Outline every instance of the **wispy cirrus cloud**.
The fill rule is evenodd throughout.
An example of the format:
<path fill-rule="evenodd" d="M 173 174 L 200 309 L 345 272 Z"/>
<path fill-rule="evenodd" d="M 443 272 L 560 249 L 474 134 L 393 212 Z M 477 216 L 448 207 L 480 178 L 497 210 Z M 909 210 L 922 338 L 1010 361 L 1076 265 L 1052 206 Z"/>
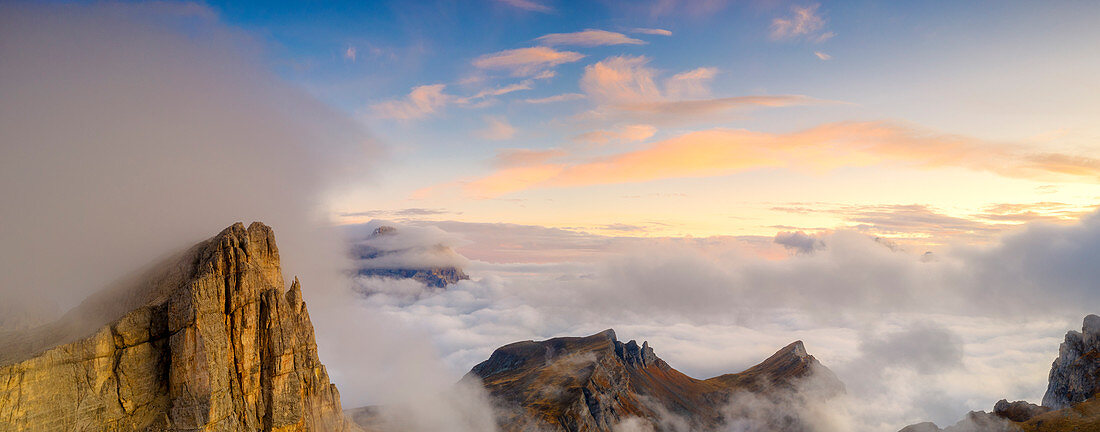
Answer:
<path fill-rule="evenodd" d="M 534 76 L 544 72 L 551 68 L 561 64 L 575 62 L 583 58 L 582 54 L 570 51 L 559 51 L 549 47 L 541 46 L 506 50 L 478 57 L 471 64 L 480 69 L 505 71 L 514 76 Z"/>
<path fill-rule="evenodd" d="M 643 56 L 614 56 L 586 67 L 580 82 L 581 89 L 591 98 L 600 103 L 619 105 L 653 101 L 663 99 L 662 91 L 656 82 L 656 71 L 647 66 L 649 59 Z"/>
<path fill-rule="evenodd" d="M 823 15 L 819 12 L 820 4 L 814 4 L 805 6 L 792 6 L 788 16 L 774 18 L 770 28 L 770 37 L 774 40 L 795 40 L 804 39 L 816 43 L 824 42 L 836 35 L 832 32 L 824 31 L 826 20 Z"/>
<path fill-rule="evenodd" d="M 603 184 L 639 182 L 671 178 L 721 176 L 762 168 L 782 168 L 822 172 L 842 167 L 890 164 L 920 168 L 956 167 L 993 173 L 1010 178 L 1051 179 L 1092 183 L 1100 182 L 1100 160 L 1094 157 L 1037 152 L 1027 146 L 992 143 L 972 138 L 936 133 L 884 122 L 842 122 L 827 124 L 798 132 L 778 134 L 728 129 L 714 129 L 694 132 L 657 142 L 646 148 L 593 159 L 562 159 L 524 166 L 509 167 L 464 184 L 466 194 L 477 197 L 494 197 L 526 189 L 553 187 L 570 187 Z"/>
<path fill-rule="evenodd" d="M 414 87 L 407 96 L 401 99 L 386 101 L 371 105 L 371 110 L 377 118 L 409 120 L 424 118 L 440 111 L 450 105 L 457 105 L 469 107 L 481 107 L 491 102 L 493 98 L 519 91 L 532 89 L 534 79 L 526 79 L 519 82 L 499 87 L 487 88 L 469 96 L 461 96 L 445 93 L 446 85 L 442 84 L 425 85 Z"/>
<path fill-rule="evenodd" d="M 375 115 L 380 118 L 408 120 L 422 118 L 434 113 L 453 101 L 455 97 L 444 93 L 445 84 L 434 84 L 415 87 L 404 99 L 383 102 L 372 105 L 371 109 Z"/>
<path fill-rule="evenodd" d="M 536 0 L 497 0 L 497 2 L 511 6 L 520 9 L 537 12 L 546 13 L 550 13 L 554 11 L 554 9 Z"/>
<path fill-rule="evenodd" d="M 629 37 L 621 33 L 592 29 L 587 29 L 583 31 L 568 33 L 555 33 L 545 35 L 535 39 L 539 42 L 546 45 L 565 45 L 591 47 L 596 46 L 619 45 L 627 44 L 632 45 L 639 45 L 647 43 L 641 40 Z"/>
<path fill-rule="evenodd" d="M 672 36 L 672 32 L 668 30 L 656 28 L 635 28 L 630 31 L 633 33 L 654 35 L 667 36 Z"/>
<path fill-rule="evenodd" d="M 651 137 L 657 132 L 657 128 L 651 125 L 645 124 L 636 124 L 622 127 L 616 130 L 600 130 L 588 132 L 573 137 L 574 141 L 596 144 L 605 144 L 614 141 L 619 141 L 632 142 L 643 141 Z"/>
<path fill-rule="evenodd" d="M 486 123 L 486 127 L 475 134 L 481 138 L 491 140 L 507 140 L 513 138 L 517 131 L 503 116 L 486 116 L 484 119 Z"/>
<path fill-rule="evenodd" d="M 667 97 L 676 99 L 685 98 L 699 98 L 709 96 L 709 92 L 708 83 L 718 74 L 718 69 L 713 67 L 701 67 L 690 71 L 676 74 L 668 79 L 665 84 L 665 92 Z"/>
<path fill-rule="evenodd" d="M 501 149 L 492 161 L 493 166 L 499 168 L 506 168 L 542 164 L 551 159 L 566 156 L 566 152 L 560 149 L 548 149 L 544 150 L 526 149 Z"/>
<path fill-rule="evenodd" d="M 500 87 L 486 89 L 482 90 L 470 97 L 462 99 L 462 100 L 467 102 L 488 97 L 500 96 L 518 91 L 529 90 L 532 88 L 532 80 L 525 80 L 520 82 Z"/>
<path fill-rule="evenodd" d="M 439 216 L 447 214 L 453 214 L 455 213 L 445 209 L 437 208 L 403 208 L 405 209 L 385 210 L 375 210 L 351 212 L 343 212 L 338 214 L 339 217 L 346 218 L 369 217 L 373 218 L 386 217 L 401 217 L 405 218 L 414 217 L 426 217 Z"/>
<path fill-rule="evenodd" d="M 685 15 L 695 17 L 701 17 L 711 15 L 722 10 L 733 2 L 730 0 L 656 0 L 652 1 L 639 1 L 621 2 L 619 7 L 626 7 L 635 9 L 639 8 L 643 9 L 652 17 L 658 17 L 676 15 Z"/>
<path fill-rule="evenodd" d="M 524 102 L 534 104 L 539 104 L 560 102 L 584 99 L 587 97 L 583 94 L 577 93 L 566 93 L 564 94 L 555 95 L 543 98 L 533 98 L 525 99 Z"/>
<path fill-rule="evenodd" d="M 1037 222 L 1063 224 L 1074 222 L 1097 209 L 1098 205 L 1080 205 L 1057 202 L 1011 203 L 994 204 L 968 211 L 950 213 L 927 204 L 899 204 L 857 205 L 815 202 L 811 203 L 793 203 L 772 207 L 772 211 L 797 214 L 831 214 L 839 217 L 845 225 L 840 228 L 862 232 L 877 238 L 886 238 L 903 246 L 916 246 L 922 249 L 949 241 L 964 241 L 969 244 L 979 244 L 991 241 L 998 236 L 1023 224 Z"/>
<path fill-rule="evenodd" d="M 591 117 L 624 117 L 638 121 L 659 122 L 666 123 L 686 118 L 697 120 L 705 116 L 736 108 L 773 107 L 810 104 L 824 102 L 800 95 L 769 95 L 711 98 L 708 83 L 718 72 L 717 68 L 703 67 L 674 75 L 662 82 L 656 70 L 648 66 L 649 59 L 644 56 L 615 56 L 587 66 L 580 82 L 581 90 L 597 105 L 596 109 L 584 115 Z"/>

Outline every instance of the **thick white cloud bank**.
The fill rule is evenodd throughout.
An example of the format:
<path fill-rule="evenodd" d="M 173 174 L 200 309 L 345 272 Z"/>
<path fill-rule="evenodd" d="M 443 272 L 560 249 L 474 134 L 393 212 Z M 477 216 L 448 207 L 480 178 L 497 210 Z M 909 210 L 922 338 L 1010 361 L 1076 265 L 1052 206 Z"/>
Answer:
<path fill-rule="evenodd" d="M 1100 215 L 1094 214 L 1071 226 L 1031 225 L 1005 236 L 997 244 L 984 248 L 957 247 L 935 256 L 917 254 L 853 231 L 801 238 L 783 259 L 763 259 L 759 242 L 752 239 L 645 239 L 600 237 L 536 227 L 449 222 L 433 224 L 465 237 L 471 280 L 413 297 L 405 280 L 360 279 L 374 294 L 361 302 L 368 311 L 421 329 L 430 336 L 456 378 L 504 343 L 564 335 L 585 335 L 614 327 L 621 338 L 647 339 L 663 359 L 692 376 L 703 378 L 745 369 L 796 338 L 847 384 L 849 394 L 828 411 L 844 413 L 844 430 L 896 430 L 907 424 L 929 420 L 948 426 L 975 409 L 989 410 L 998 398 L 1039 400 L 1046 388 L 1046 376 L 1062 336 L 1100 301 L 1100 291 L 1091 289 L 1100 278 L 1094 263 L 1100 256 Z M 480 256 L 499 258 L 495 240 L 507 238 L 528 248 L 524 258 L 508 263 L 481 261 Z M 790 245 L 790 235 L 775 238 L 777 250 Z M 560 259 L 574 249 L 581 260 Z"/>

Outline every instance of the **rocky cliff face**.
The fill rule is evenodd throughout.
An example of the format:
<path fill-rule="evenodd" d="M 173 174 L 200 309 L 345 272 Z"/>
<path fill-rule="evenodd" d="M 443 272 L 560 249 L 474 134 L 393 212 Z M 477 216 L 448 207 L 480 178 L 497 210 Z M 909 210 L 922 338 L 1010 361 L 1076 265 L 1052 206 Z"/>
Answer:
<path fill-rule="evenodd" d="M 0 334 L 0 431 L 128 431 L 132 430 L 209 431 L 347 431 L 352 427 L 342 416 L 338 390 L 330 383 L 325 368 L 318 359 L 312 327 L 297 279 L 286 291 L 272 229 L 258 222 L 246 228 L 238 223 L 182 254 L 88 300 L 55 323 L 24 332 Z"/>
<path fill-rule="evenodd" d="M 718 430 L 739 415 L 738 404 L 748 394 L 757 410 L 762 401 L 774 402 L 783 414 L 768 420 L 779 423 L 738 430 L 801 430 L 797 413 L 790 411 L 801 380 L 816 374 L 827 382 L 828 393 L 813 396 L 827 397 L 843 391 L 843 387 L 830 372 L 805 352 L 801 342 L 793 343 L 762 363 L 739 374 L 729 374 L 705 380 L 695 379 L 681 373 L 656 356 L 647 343 L 619 342 L 611 329 L 589 337 L 557 338 L 539 342 L 531 341 L 514 343 L 497 349 L 488 360 L 474 367 L 464 379 L 480 381 L 500 408 L 499 423 L 503 431 L 611 431 L 624 424 L 645 424 L 659 430 L 673 430 L 672 422 L 696 431 Z"/>
<path fill-rule="evenodd" d="M 1081 332 L 1069 331 L 1059 349 L 1059 357 L 1053 362 L 1049 378 L 1048 388 L 1043 398 L 1042 405 L 1050 408 L 1059 409 L 1084 401 L 1100 391 L 1100 316 L 1088 315 L 1084 320 Z"/>

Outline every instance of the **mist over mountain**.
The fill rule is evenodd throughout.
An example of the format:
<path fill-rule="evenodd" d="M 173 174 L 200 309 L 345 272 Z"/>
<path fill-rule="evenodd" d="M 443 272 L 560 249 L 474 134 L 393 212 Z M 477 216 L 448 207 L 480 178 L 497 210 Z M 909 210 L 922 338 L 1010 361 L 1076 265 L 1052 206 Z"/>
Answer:
<path fill-rule="evenodd" d="M 1100 305 L 1099 100 L 1099 2 L 1005 0 L 993 6 L 943 1 L 928 9 L 901 2 L 610 0 L 595 2 L 547 0 L 308 2 L 48 2 L 0 1 L 0 431 L 324 431 L 477 432 L 510 431 L 704 432 L 1061 431 L 1099 429 Z"/>
<path fill-rule="evenodd" d="M 494 428 L 504 431 L 631 431 L 639 430 L 704 431 L 742 430 L 749 431 L 780 430 L 799 431 L 822 430 L 820 411 L 833 398 L 844 393 L 844 387 L 828 369 L 807 353 L 801 341 L 794 342 L 758 364 L 740 373 L 723 375 L 704 380 L 688 377 L 661 360 L 647 342 L 620 342 L 612 329 L 586 337 L 562 337 L 541 341 L 516 342 L 499 348 L 486 360 L 473 367 L 455 388 L 484 387 L 494 408 Z M 383 431 L 410 430 L 407 420 L 393 414 L 393 406 L 348 409 L 349 416 L 365 428 Z"/>
<path fill-rule="evenodd" d="M 356 274 L 360 276 L 394 279 L 411 279 L 424 284 L 430 288 L 443 288 L 462 280 L 468 280 L 469 276 L 463 272 L 461 267 L 469 262 L 452 248 L 457 239 L 434 227 L 398 227 L 391 223 L 377 221 L 368 224 L 364 227 L 352 227 L 347 232 L 355 233 L 361 230 L 370 230 L 369 236 L 353 239 L 351 254 L 355 260 Z"/>
<path fill-rule="evenodd" d="M 343 416 L 339 394 L 318 357 L 313 328 L 298 279 L 285 288 L 279 253 L 272 230 L 259 222 L 246 227 L 239 223 L 174 257 L 151 266 L 147 274 L 97 293 L 57 321 L 25 331 L 0 333 L 0 414 L 0 430 L 70 431 L 75 430 L 177 430 L 348 431 L 352 429 Z"/>

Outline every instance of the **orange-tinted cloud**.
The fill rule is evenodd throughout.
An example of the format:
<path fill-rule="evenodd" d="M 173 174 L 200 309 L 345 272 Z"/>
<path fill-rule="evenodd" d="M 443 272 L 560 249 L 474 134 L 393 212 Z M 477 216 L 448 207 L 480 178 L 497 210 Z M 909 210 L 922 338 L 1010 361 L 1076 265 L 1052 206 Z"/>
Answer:
<path fill-rule="evenodd" d="M 513 138 L 517 131 L 503 116 L 486 116 L 484 119 L 486 123 L 486 127 L 475 134 L 478 137 L 489 140 L 507 140 Z"/>
<path fill-rule="evenodd" d="M 635 28 L 630 31 L 636 33 L 653 35 L 668 36 L 672 36 L 672 32 L 668 30 L 656 28 Z"/>
<path fill-rule="evenodd" d="M 709 82 L 718 72 L 717 68 L 703 67 L 674 75 L 662 81 L 658 79 L 658 71 L 648 66 L 649 58 L 642 56 L 614 56 L 586 67 L 579 84 L 581 89 L 597 107 L 583 116 L 592 118 L 607 117 L 617 117 L 635 121 L 642 121 L 665 124 L 679 120 L 696 121 L 706 116 L 740 108 L 789 106 L 814 104 L 822 101 L 799 95 L 768 95 L 712 98 L 708 86 Z"/>
<path fill-rule="evenodd" d="M 653 136 L 658 131 L 654 126 L 646 124 L 635 124 L 622 127 L 617 130 L 598 130 L 584 133 L 573 137 L 573 141 L 584 142 L 594 144 L 605 144 L 614 141 L 632 142 L 643 141 Z"/>
<path fill-rule="evenodd" d="M 554 9 L 539 2 L 531 0 L 497 0 L 501 3 L 524 10 L 545 13 L 549 13 L 554 11 Z"/>
<path fill-rule="evenodd" d="M 785 134 L 773 134 L 743 130 L 715 129 L 690 133 L 655 143 L 644 149 L 594 159 L 572 160 L 564 157 L 522 166 L 505 168 L 463 185 L 467 194 L 479 197 L 491 197 L 534 188 L 582 186 L 600 184 L 638 182 L 669 178 L 719 176 L 761 168 L 785 168 L 817 172 L 822 172 L 841 167 L 892 164 L 922 168 L 957 167 L 990 172 L 1009 177 L 1097 182 L 1100 178 L 1100 159 L 1056 153 L 1037 153 L 1024 146 L 992 143 L 971 138 L 934 133 L 883 122 L 844 122 L 827 124 L 803 131 Z"/>
<path fill-rule="evenodd" d="M 628 44 L 636 45 L 645 44 L 642 40 L 631 38 L 621 33 L 607 31 L 603 30 L 587 29 L 588 30 L 570 33 L 555 33 L 542 36 L 535 40 L 547 45 L 563 45 L 584 46 L 588 47 L 597 46 Z"/>
<path fill-rule="evenodd" d="M 523 149 L 504 149 L 499 151 L 493 162 L 493 166 L 497 168 L 506 168 L 537 165 L 542 164 L 552 159 L 566 156 L 567 153 L 560 149 L 539 150 Z"/>
<path fill-rule="evenodd" d="M 584 57 L 582 54 L 570 51 L 560 51 L 547 47 L 532 47 L 507 50 L 481 56 L 474 60 L 472 64 L 477 68 L 491 70 L 502 70 L 510 72 L 514 76 L 529 76 L 536 75 L 558 65 L 577 61 Z"/>
<path fill-rule="evenodd" d="M 560 102 L 584 99 L 586 97 L 584 94 L 574 93 L 566 93 L 542 98 L 533 98 L 525 99 L 524 102 L 534 104 L 539 104 Z"/>
<path fill-rule="evenodd" d="M 824 28 L 825 24 L 825 20 L 818 12 L 820 5 L 815 4 L 807 6 L 793 6 L 791 9 L 791 15 L 787 17 L 775 18 L 772 23 L 771 30 L 771 37 L 776 40 L 787 40 L 815 34 Z"/>
<path fill-rule="evenodd" d="M 701 67 L 693 70 L 677 74 L 665 81 L 666 97 L 677 99 L 684 98 L 697 98 L 709 96 L 709 81 L 713 79 L 718 73 L 717 68 L 709 67 Z"/>
<path fill-rule="evenodd" d="M 406 120 L 424 117 L 434 113 L 454 100 L 453 97 L 444 93 L 445 84 L 416 86 L 405 99 L 388 101 L 375 104 L 371 106 L 374 115 L 380 118 L 400 119 Z"/>

